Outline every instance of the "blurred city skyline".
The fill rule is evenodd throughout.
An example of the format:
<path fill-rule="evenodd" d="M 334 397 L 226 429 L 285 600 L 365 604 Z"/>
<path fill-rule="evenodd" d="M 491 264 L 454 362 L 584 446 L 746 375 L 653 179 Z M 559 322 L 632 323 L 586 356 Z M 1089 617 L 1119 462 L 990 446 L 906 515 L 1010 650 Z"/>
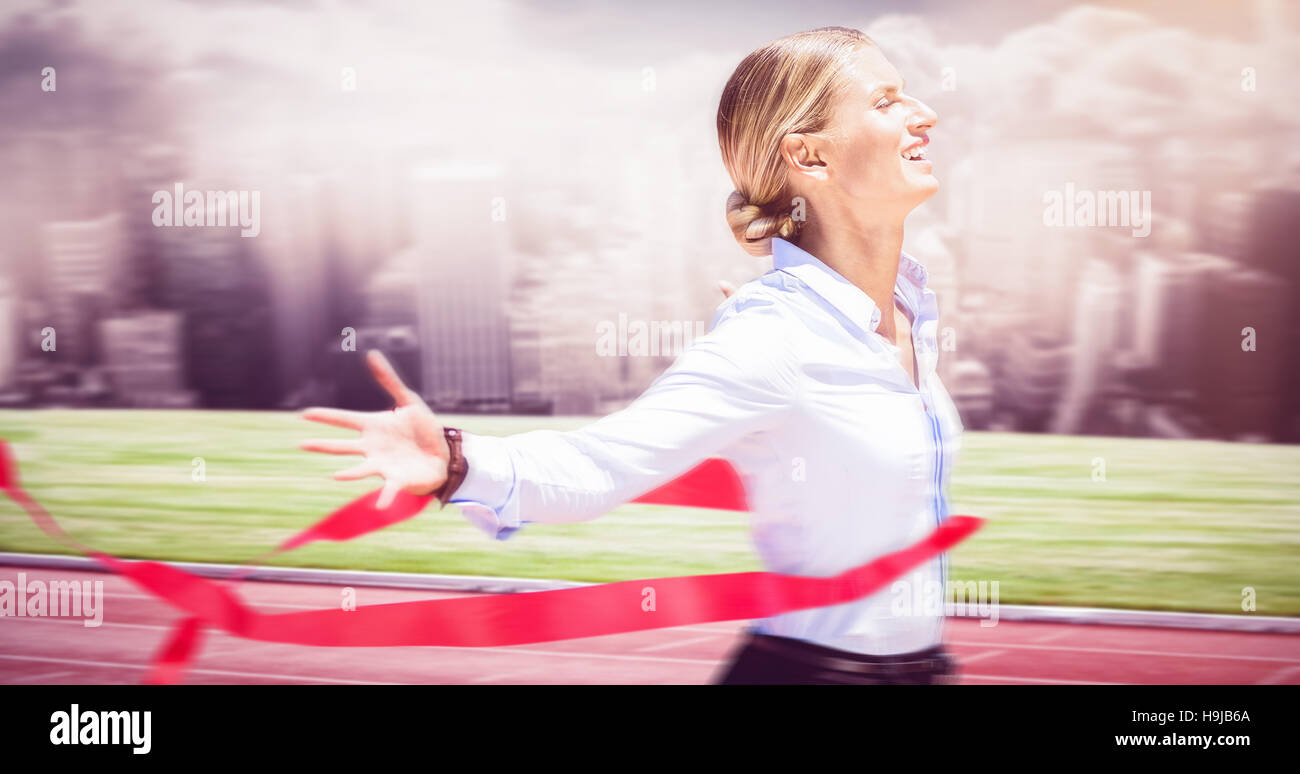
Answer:
<path fill-rule="evenodd" d="M 926 265 L 940 308 L 940 373 L 969 428 L 1300 442 L 1300 416 L 1286 397 L 1297 380 L 1300 320 L 1286 296 L 1300 284 L 1293 240 L 1300 235 L 1300 108 L 1289 77 L 1300 68 L 1300 7 L 1275 0 L 1240 3 L 997 3 L 983 16 L 962 3 L 810 3 L 794 18 L 784 3 L 615 9 L 595 4 L 213 3 L 16 2 L 0 13 L 0 197 L 0 396 L 5 404 L 285 408 L 320 403 L 366 408 L 382 403 L 359 360 L 365 348 L 381 347 L 437 410 L 606 413 L 636 398 L 718 305 L 717 279 L 740 284 L 771 268 L 741 251 L 726 228 L 723 205 L 732 188 L 718 154 L 714 118 L 722 85 L 743 56 L 766 40 L 834 23 L 864 29 L 940 118 L 929 149 L 942 189 L 909 219 L 904 249 Z M 251 238 L 228 226 L 157 226 L 156 193 L 184 190 L 257 193 L 259 228 Z M 1072 191 L 1143 194 L 1150 233 L 1115 225 L 1047 225 L 1045 201 Z M 650 354 L 602 351 L 600 331 L 666 322 L 677 344 Z"/>

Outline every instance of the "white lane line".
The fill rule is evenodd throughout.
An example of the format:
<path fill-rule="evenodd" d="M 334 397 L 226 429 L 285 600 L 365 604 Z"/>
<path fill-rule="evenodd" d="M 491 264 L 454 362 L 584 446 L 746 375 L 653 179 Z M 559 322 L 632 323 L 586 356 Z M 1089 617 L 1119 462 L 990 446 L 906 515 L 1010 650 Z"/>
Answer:
<path fill-rule="evenodd" d="M 1005 676 L 962 674 L 957 675 L 962 681 L 967 679 L 1038 684 L 1098 685 L 1132 685 L 1129 683 L 1084 681 L 1047 678 L 1032 678 Z"/>
<path fill-rule="evenodd" d="M 485 684 L 500 681 L 519 676 L 534 673 L 539 670 L 536 667 L 532 668 L 515 670 L 478 677 L 468 680 L 466 684 Z"/>
<path fill-rule="evenodd" d="M 1292 674 L 1300 672 L 1300 666 L 1293 666 L 1284 668 L 1271 674 L 1257 683 L 1263 685 L 1270 685 L 1283 684 L 1283 681 Z"/>
<path fill-rule="evenodd" d="M 640 647 L 633 650 L 636 652 L 649 652 L 663 650 L 716 640 L 719 635 L 715 634 L 676 641 L 673 641 Z"/>
<path fill-rule="evenodd" d="M 395 684 L 390 682 L 363 681 L 295 675 L 259 673 L 201 668 L 187 669 L 188 673 L 265 679 L 283 681 L 292 680 L 323 683 L 338 683 L 366 685 Z M 130 669 L 143 671 L 149 668 L 148 665 L 60 658 L 0 654 L 0 659 L 10 660 L 122 669 Z"/>
<path fill-rule="evenodd" d="M 284 603 L 266 603 L 245 599 L 246 603 L 255 608 L 260 607 L 283 608 L 291 609 L 312 610 L 327 609 L 320 605 L 308 605 Z M 151 595 L 146 595 L 115 593 L 103 593 L 104 598 L 148 600 L 156 601 L 161 607 L 171 607 L 166 601 Z"/>
<path fill-rule="evenodd" d="M 1017 622 L 1039 622 L 1110 626 L 1158 627 L 1251 633 L 1278 632 L 1300 635 L 1300 616 L 1252 616 L 1161 611 L 1031 605 L 1003 605 L 999 608 L 1001 620 Z M 527 579 L 503 577 L 337 570 L 258 566 L 258 583 L 294 583 L 315 585 L 346 585 L 382 588 L 409 588 L 466 593 L 501 593 L 534 591 L 549 588 L 578 588 L 594 584 L 554 579 Z M 58 569 L 84 573 L 98 569 L 92 560 L 82 557 L 24 553 L 0 552 L 0 562 L 12 572 Z M 173 566 L 209 577 L 223 577 L 244 565 L 172 561 Z"/>
<path fill-rule="evenodd" d="M 77 627 L 91 631 L 107 627 L 144 629 L 149 630 L 173 630 L 174 626 L 165 625 L 139 624 L 106 621 L 97 626 L 87 627 L 83 625 Z M 81 619 L 47 618 L 34 618 L 25 617 L 21 618 L 5 619 L 17 622 L 60 624 L 70 625 L 75 624 L 81 624 Z"/>
<path fill-rule="evenodd" d="M 325 683 L 365 684 L 395 684 L 390 683 L 292 675 L 283 675 L 200 668 L 187 670 L 196 674 L 268 679 L 281 681 L 292 680 Z M 960 679 L 1039 684 L 1115 685 L 1125 685 L 1129 683 L 1069 680 L 1049 678 L 1031 678 L 1007 676 L 966 674 L 959 674 Z M 28 656 L 19 656 L 0 654 L 0 659 L 85 666 L 142 670 L 147 669 L 145 665 L 110 662 Z M 717 665 L 712 661 L 614 656 L 609 654 L 585 654 L 511 649 L 507 652 L 535 655 L 558 655 L 625 660 L 646 660 L 684 662 Z M 501 673 L 491 677 L 477 679 L 472 682 L 483 682 L 516 673 Z M 475 650 L 503 653 L 503 649 L 465 649 L 458 648 L 454 650 Z"/>
<path fill-rule="evenodd" d="M 677 631 L 700 632 L 719 634 L 733 634 L 739 632 L 745 622 L 737 621 L 733 626 L 724 626 L 690 625 L 666 628 L 662 631 Z M 325 610 L 327 606 L 286 603 L 280 603 L 262 602 L 250 599 L 244 599 L 252 607 L 261 607 L 306 610 Z M 106 598 L 150 600 L 158 602 L 160 606 L 169 607 L 168 603 L 152 595 L 121 593 L 106 593 L 102 594 Z M 461 598 L 458 596 L 449 596 L 448 599 Z M 415 601 L 426 601 L 423 597 Z"/>
<path fill-rule="evenodd" d="M 1053 641 L 1077 633 L 1069 630 L 1064 630 L 1056 632 L 1049 633 L 1034 640 L 1034 644 L 1041 644 Z"/>
<path fill-rule="evenodd" d="M 1045 645 L 1010 643 L 997 643 L 996 648 L 1078 652 L 1120 655 L 1132 655 L 1177 658 L 1190 658 L 1289 663 L 1300 664 L 1300 658 L 1263 656 L 1173 652 L 1052 645 Z M 489 652 L 572 657 L 584 657 L 611 660 L 637 660 L 669 663 L 712 664 L 717 662 L 712 660 L 612 654 L 557 650 L 553 651 L 506 647 L 410 646 L 415 647 L 433 647 L 445 651 Z M 57 623 L 80 626 L 81 619 L 33 618 L 6 618 L 2 620 L 47 623 Z M 161 625 L 113 623 L 105 622 L 98 628 L 119 627 L 171 631 L 173 626 Z M 949 641 L 948 645 L 979 648 L 987 648 L 991 643 L 977 642 Z M 292 643 L 246 640 L 266 645 L 296 645 Z M 213 633 L 231 635 L 216 629 Z"/>
<path fill-rule="evenodd" d="M 1293 663 L 1300 663 L 1300 658 L 1200 653 L 1172 652 L 1056 645 L 1045 645 L 1010 643 L 999 642 L 996 646 L 1001 648 L 1058 651 L 1123 655 L 1133 655 L 1178 658 L 1190 658 Z M 953 641 L 948 644 L 975 647 L 988 647 L 990 643 L 982 643 Z"/>
<path fill-rule="evenodd" d="M 1007 651 L 1001 650 L 992 650 L 970 656 L 958 657 L 959 666 L 964 666 L 970 663 L 995 656 L 1004 654 Z"/>
<path fill-rule="evenodd" d="M 637 661 L 663 663 L 717 665 L 717 660 L 680 658 L 660 656 L 642 656 L 557 650 L 537 650 L 513 647 L 414 646 L 395 646 L 399 647 L 418 647 L 439 651 L 458 651 L 478 653 L 504 653 L 511 654 L 627 661 Z M 316 646 L 241 638 L 235 638 L 250 645 L 294 647 L 335 647 L 333 646 Z M 120 624 L 107 622 L 96 628 L 107 628 L 122 627 L 171 631 L 173 626 L 140 624 Z M 73 621 L 45 618 L 16 618 L 8 620 L 55 624 L 79 624 L 78 619 Z M 231 636 L 218 629 L 215 633 Z M 353 646 L 357 648 L 372 649 L 365 646 Z"/>
<path fill-rule="evenodd" d="M 9 680 L 4 681 L 5 684 L 39 683 L 45 682 L 57 677 L 72 676 L 77 673 L 69 671 L 53 671 L 29 676 L 19 677 Z"/>
<path fill-rule="evenodd" d="M 997 643 L 997 648 L 1077 652 L 1122 655 L 1132 655 L 1177 658 L 1195 658 L 1246 661 L 1293 663 L 1300 664 L 1300 658 L 1283 657 L 1174 652 L 1054 645 L 1046 645 L 1011 643 Z M 708 660 L 661 657 L 648 657 L 567 651 L 543 651 L 505 647 L 472 647 L 435 646 L 442 650 L 461 650 L 477 652 L 496 652 L 600 658 L 623 660 L 645 660 L 678 663 L 716 663 Z M 163 625 L 112 623 L 106 622 L 99 627 L 92 628 L 119 627 L 170 631 L 175 627 Z M 80 625 L 82 619 L 32 618 L 7 618 L 3 620 L 48 623 L 74 624 Z M 950 641 L 948 645 L 982 648 L 988 647 L 990 643 L 976 642 Z M 639 652 L 661 649 L 659 644 L 635 649 Z M 263 641 L 250 641 L 265 644 L 294 645 L 294 643 L 279 643 Z M 682 643 L 666 643 L 661 647 L 672 647 Z M 228 634 L 217 629 L 213 634 Z"/>

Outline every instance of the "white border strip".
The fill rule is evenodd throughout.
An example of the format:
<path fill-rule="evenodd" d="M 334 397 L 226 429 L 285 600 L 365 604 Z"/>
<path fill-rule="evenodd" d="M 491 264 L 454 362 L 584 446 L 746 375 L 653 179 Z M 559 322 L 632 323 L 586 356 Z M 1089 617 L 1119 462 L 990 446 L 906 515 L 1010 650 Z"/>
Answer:
<path fill-rule="evenodd" d="M 1300 618 L 1154 611 L 1120 609 L 998 604 L 998 620 L 1076 624 L 1213 630 L 1244 632 L 1300 634 Z M 414 589 L 455 592 L 510 593 L 581 587 L 593 584 L 562 580 L 391 572 L 382 572 L 283 567 L 256 567 L 246 577 L 251 580 Z M 105 569 L 91 558 L 58 555 L 0 552 L 0 565 L 101 572 Z M 233 575 L 241 566 L 215 563 L 169 562 L 173 566 L 203 577 L 224 578 Z M 982 618 L 970 613 L 954 617 Z"/>
<path fill-rule="evenodd" d="M 484 576 L 445 575 L 417 573 L 385 572 L 262 566 L 251 568 L 229 564 L 168 561 L 170 565 L 202 577 L 225 578 L 234 575 L 239 570 L 247 571 L 246 579 L 264 581 L 395 588 L 458 592 L 512 593 L 578 587 L 591 584 L 573 581 Z M 107 572 L 95 560 L 85 557 L 39 554 L 0 552 L 0 566 L 12 565 L 46 569 L 65 569 L 78 571 Z"/>

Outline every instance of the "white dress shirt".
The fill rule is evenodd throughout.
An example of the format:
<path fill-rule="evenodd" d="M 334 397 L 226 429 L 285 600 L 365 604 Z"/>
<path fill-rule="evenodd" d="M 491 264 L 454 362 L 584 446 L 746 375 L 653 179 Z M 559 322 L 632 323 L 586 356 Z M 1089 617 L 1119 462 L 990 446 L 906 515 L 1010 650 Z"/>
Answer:
<path fill-rule="evenodd" d="M 830 577 L 922 539 L 949 515 L 945 490 L 964 428 L 935 370 L 938 355 L 936 299 L 921 263 L 902 252 L 895 298 L 908 313 L 921 390 L 900 363 L 900 348 L 876 332 L 882 313 L 868 295 L 812 255 L 783 239 L 774 239 L 774 270 L 742 286 L 718 308 L 710 332 L 699 338 L 630 406 L 573 432 L 542 430 L 501 437 L 463 434 L 469 474 L 452 499 L 467 518 L 495 538 L 505 539 L 526 523 L 561 523 L 592 519 L 679 476 L 710 456 L 727 457 L 740 473 L 749 497 L 753 541 L 766 569 L 777 573 Z M 780 615 L 754 622 L 756 630 L 857 653 L 890 654 L 919 650 L 941 642 L 942 610 L 936 597 L 946 580 L 946 558 L 940 557 L 904 577 L 908 587 L 890 587 L 855 602 Z M 936 604 L 916 604 L 919 594 L 930 593 Z"/>

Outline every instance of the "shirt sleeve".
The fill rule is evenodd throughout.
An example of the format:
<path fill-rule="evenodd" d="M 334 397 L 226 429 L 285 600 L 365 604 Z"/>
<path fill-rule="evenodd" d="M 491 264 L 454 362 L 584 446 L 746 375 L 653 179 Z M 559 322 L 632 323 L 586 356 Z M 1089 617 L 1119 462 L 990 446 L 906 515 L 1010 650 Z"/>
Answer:
<path fill-rule="evenodd" d="M 451 499 L 469 521 L 496 539 L 506 539 L 527 522 L 560 523 L 590 520 L 675 478 L 746 435 L 773 426 L 794 403 L 797 370 L 788 341 L 789 322 L 782 319 L 773 300 L 742 289 L 719 308 L 712 330 L 698 339 L 630 406 L 576 431 L 539 430 L 503 437 L 463 433 L 463 450 L 469 464 L 468 476 Z"/>

